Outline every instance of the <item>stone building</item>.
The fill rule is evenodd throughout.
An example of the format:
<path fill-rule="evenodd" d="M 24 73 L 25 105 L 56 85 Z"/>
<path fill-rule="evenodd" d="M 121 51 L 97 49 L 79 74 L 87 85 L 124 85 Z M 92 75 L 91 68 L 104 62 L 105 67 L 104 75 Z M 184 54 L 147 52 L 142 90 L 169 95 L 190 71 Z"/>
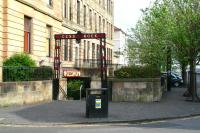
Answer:
<path fill-rule="evenodd" d="M 112 65 L 113 49 L 113 33 L 114 29 L 113 24 L 113 12 L 114 0 L 1 0 L 0 3 L 0 73 L 2 73 L 2 61 L 7 58 L 11 56 L 15 53 L 19 53 L 23 52 L 27 53 L 37 62 L 38 66 L 42 65 L 49 66 L 53 66 L 54 52 L 54 34 L 74 34 L 78 31 L 85 33 L 106 33 L 107 37 L 107 59 Z M 87 70 L 91 68 L 91 62 L 98 59 L 99 41 L 97 40 L 82 40 L 80 44 L 76 44 L 76 40 L 70 40 L 68 41 L 62 41 L 62 50 L 61 54 L 62 62 L 61 66 L 65 69 L 77 69 L 82 71 Z M 88 76 L 83 73 L 81 71 L 81 76 Z M 2 79 L 0 76 L 0 83 Z"/>
<path fill-rule="evenodd" d="M 127 58 L 127 54 L 126 50 L 127 46 L 127 36 L 126 32 L 125 32 L 121 29 L 115 26 L 114 31 L 114 50 L 112 51 L 114 51 L 113 55 L 114 53 L 113 58 L 113 64 L 117 65 L 116 66 L 116 67 L 120 68 L 118 67 L 124 66 L 128 64 Z"/>

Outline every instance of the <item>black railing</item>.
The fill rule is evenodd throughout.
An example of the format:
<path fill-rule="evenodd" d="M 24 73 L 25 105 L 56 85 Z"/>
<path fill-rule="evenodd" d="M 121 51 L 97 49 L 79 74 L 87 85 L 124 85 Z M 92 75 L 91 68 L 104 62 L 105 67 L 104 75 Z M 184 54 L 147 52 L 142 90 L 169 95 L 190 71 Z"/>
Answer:
<path fill-rule="evenodd" d="M 22 81 L 33 81 L 44 80 L 48 80 L 52 79 L 53 71 L 51 67 L 3 67 L 3 82 L 7 82 Z"/>
<path fill-rule="evenodd" d="M 76 59 L 75 62 L 75 67 L 78 68 L 99 68 L 100 67 L 100 63 L 101 63 L 100 59 Z M 112 61 L 110 60 L 108 60 L 106 61 L 107 65 L 108 68 L 112 67 Z"/>

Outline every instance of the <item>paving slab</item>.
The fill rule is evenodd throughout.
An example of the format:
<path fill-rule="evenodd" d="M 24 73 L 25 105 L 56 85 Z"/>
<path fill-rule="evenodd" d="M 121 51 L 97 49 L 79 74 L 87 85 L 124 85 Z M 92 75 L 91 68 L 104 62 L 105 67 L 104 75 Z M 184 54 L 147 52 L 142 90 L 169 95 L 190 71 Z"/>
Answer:
<path fill-rule="evenodd" d="M 162 100 L 159 102 L 148 103 L 126 102 L 109 102 L 109 118 L 86 118 L 85 115 L 86 105 L 85 101 L 53 101 L 48 103 L 44 103 L 32 105 L 19 106 L 15 106 L 4 108 L 0 108 L 0 118 L 4 118 L 0 120 L 0 124 L 70 124 L 91 123 L 106 122 L 104 123 L 111 122 L 129 122 L 151 120 L 164 119 L 171 118 L 175 118 L 200 115 L 200 103 L 194 103 L 185 101 L 185 99 L 182 95 L 186 88 L 173 88 L 171 92 L 166 92 L 163 96 Z"/>

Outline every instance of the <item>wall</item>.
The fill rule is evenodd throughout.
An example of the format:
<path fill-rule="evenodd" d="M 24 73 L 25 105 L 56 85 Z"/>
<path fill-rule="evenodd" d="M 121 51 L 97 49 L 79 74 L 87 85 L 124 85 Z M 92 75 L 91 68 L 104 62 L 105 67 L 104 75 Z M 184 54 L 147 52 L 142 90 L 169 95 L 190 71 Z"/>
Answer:
<path fill-rule="evenodd" d="M 51 101 L 52 99 L 52 82 L 51 80 L 47 80 L 45 81 L 37 81 L 19 82 L 8 82 L 0 83 L 0 106 L 18 105 L 36 103 L 46 101 Z"/>
<path fill-rule="evenodd" d="M 160 101 L 162 96 L 162 89 L 160 83 L 160 79 L 112 79 L 112 101 L 119 102 L 149 102 Z"/>

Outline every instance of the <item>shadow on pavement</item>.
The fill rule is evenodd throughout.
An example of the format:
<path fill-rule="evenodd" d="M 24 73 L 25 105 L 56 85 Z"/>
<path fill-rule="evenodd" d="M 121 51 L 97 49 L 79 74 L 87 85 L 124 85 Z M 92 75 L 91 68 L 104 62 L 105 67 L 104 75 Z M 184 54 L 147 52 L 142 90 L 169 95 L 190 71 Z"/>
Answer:
<path fill-rule="evenodd" d="M 122 121 L 126 121 L 145 120 L 162 118 L 175 117 L 186 116 L 194 114 L 200 114 L 200 103 L 196 103 L 186 102 L 182 96 L 182 95 L 185 90 L 184 88 L 173 88 L 171 92 L 165 93 L 162 100 L 160 102 L 146 103 L 124 102 L 109 102 L 109 118 L 93 119 L 89 119 L 85 117 L 85 108 L 86 104 L 85 101 L 55 101 L 38 105 L 30 106 L 18 109 L 13 110 L 8 112 L 7 115 L 11 112 L 11 114 L 16 116 L 16 118 L 9 118 L 10 121 L 22 122 L 27 121 L 33 123 L 40 123 L 38 122 L 45 123 L 81 123 L 90 122 L 88 123 L 97 122 L 105 122 Z"/>
<path fill-rule="evenodd" d="M 39 105 L 27 108 L 14 112 L 12 112 L 19 116 L 34 122 L 54 122 L 58 123 L 69 122 L 76 122 L 80 120 L 85 118 L 85 102 L 79 101 L 68 102 L 64 101 L 54 101 L 52 102 Z M 75 104 L 76 106 L 73 105 Z"/>

